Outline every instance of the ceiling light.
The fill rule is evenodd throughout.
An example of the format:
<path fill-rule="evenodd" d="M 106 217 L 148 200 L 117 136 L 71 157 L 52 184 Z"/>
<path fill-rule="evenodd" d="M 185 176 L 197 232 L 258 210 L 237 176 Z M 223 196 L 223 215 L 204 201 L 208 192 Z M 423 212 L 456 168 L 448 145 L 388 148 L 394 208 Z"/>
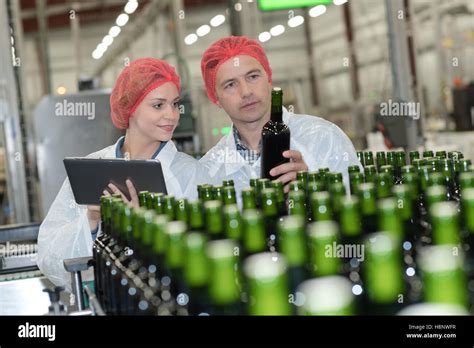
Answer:
<path fill-rule="evenodd" d="M 288 26 L 293 28 L 298 26 L 304 23 L 304 17 L 303 17 L 299 15 L 294 17 L 288 20 Z"/>
<path fill-rule="evenodd" d="M 114 38 L 118 36 L 121 30 L 121 28 L 117 26 L 112 26 L 114 27 L 111 27 L 109 31 L 109 35 Z"/>
<path fill-rule="evenodd" d="M 282 25 L 277 25 L 273 27 L 270 30 L 271 35 L 276 37 L 284 33 L 285 31 L 285 27 Z"/>
<path fill-rule="evenodd" d="M 262 43 L 267 41 L 271 39 L 271 34 L 267 31 L 260 33 L 258 37 L 260 42 L 262 42 Z"/>
<path fill-rule="evenodd" d="M 103 56 L 103 52 L 98 50 L 99 49 L 97 49 L 93 51 L 92 56 L 93 58 L 97 60 L 98 59 L 99 59 Z"/>
<path fill-rule="evenodd" d="M 112 36 L 108 35 L 107 35 L 103 38 L 102 43 L 103 43 L 108 46 L 110 46 L 112 44 L 113 40 L 114 40 Z"/>
<path fill-rule="evenodd" d="M 191 45 L 197 41 L 198 39 L 197 35 L 193 33 L 188 35 L 187 35 L 184 40 L 185 44 L 187 45 Z"/>
<path fill-rule="evenodd" d="M 123 13 L 119 15 L 116 20 L 116 24 L 121 27 L 122 26 L 124 26 L 128 21 L 129 20 L 129 16 L 126 14 Z"/>
<path fill-rule="evenodd" d="M 210 32 L 211 29 L 209 25 L 206 24 L 201 26 L 196 30 L 196 34 L 201 37 L 205 36 L 206 35 Z"/>
<path fill-rule="evenodd" d="M 312 17 L 316 17 L 325 13 L 327 9 L 325 5 L 319 5 L 314 7 L 309 10 L 309 15 Z"/>
<path fill-rule="evenodd" d="M 136 10 L 138 6 L 138 2 L 135 0 L 129 0 L 126 5 L 125 4 L 124 11 L 128 14 L 132 14 Z"/>
<path fill-rule="evenodd" d="M 225 21 L 226 20 L 224 15 L 220 14 L 215 16 L 210 20 L 210 22 L 211 26 L 216 27 L 217 27 L 224 23 Z"/>

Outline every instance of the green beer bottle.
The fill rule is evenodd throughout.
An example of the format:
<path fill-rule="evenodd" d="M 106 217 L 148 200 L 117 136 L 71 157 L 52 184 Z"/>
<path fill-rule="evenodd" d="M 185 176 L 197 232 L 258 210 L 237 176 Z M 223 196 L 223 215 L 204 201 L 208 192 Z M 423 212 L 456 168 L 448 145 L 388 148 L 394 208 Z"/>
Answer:
<path fill-rule="evenodd" d="M 365 183 L 375 183 L 375 178 L 377 171 L 377 170 L 375 166 L 366 166 L 368 167 L 364 167 L 364 173 Z"/>
<path fill-rule="evenodd" d="M 169 221 L 167 215 L 155 215 L 154 219 L 152 223 L 152 250 L 154 257 L 154 263 L 158 268 L 158 273 L 160 278 L 166 276 L 170 277 L 169 269 L 166 268 L 166 264 L 165 257 L 167 249 L 167 244 L 166 231 L 167 225 Z"/>
<path fill-rule="evenodd" d="M 224 205 L 230 205 L 237 204 L 236 193 L 235 189 L 233 185 L 232 186 L 228 185 L 229 186 L 224 186 L 222 191 L 223 195 L 223 199 Z"/>
<path fill-rule="evenodd" d="M 404 235 L 402 220 L 400 218 L 397 214 L 397 204 L 395 198 L 386 198 L 378 201 L 378 230 L 386 232 L 397 244 L 397 246 L 401 246 L 405 236 Z"/>
<path fill-rule="evenodd" d="M 213 201 L 208 201 L 204 203 L 205 217 L 206 225 L 206 229 L 208 233 L 211 240 L 221 239 L 224 238 L 224 226 L 222 214 L 222 202 L 217 200 L 211 200 Z"/>
<path fill-rule="evenodd" d="M 402 264 L 402 255 L 398 246 L 398 242 L 385 232 L 379 232 L 367 236 L 366 243 L 366 258 L 363 264 L 363 276 L 365 288 L 365 310 L 366 314 L 389 315 L 397 313 L 406 302 L 405 295 L 406 290 L 404 280 Z"/>
<path fill-rule="evenodd" d="M 258 178 L 251 178 L 249 181 L 249 183 L 250 187 L 254 188 L 255 190 L 257 186 L 257 182 Z"/>
<path fill-rule="evenodd" d="M 213 188 L 211 185 L 203 185 L 202 188 L 202 195 L 201 200 L 204 202 L 211 201 L 215 199 L 214 197 L 214 193 Z"/>
<path fill-rule="evenodd" d="M 244 264 L 244 272 L 246 279 L 249 299 L 248 302 L 248 314 L 253 315 L 292 315 L 292 308 L 290 304 L 290 293 L 288 287 L 287 263 L 283 255 L 276 253 L 271 253 L 267 252 L 253 255 L 245 259 Z"/>
<path fill-rule="evenodd" d="M 270 251 L 275 251 L 278 246 L 277 234 L 276 227 L 276 222 L 278 215 L 278 209 L 276 199 L 276 191 L 272 188 L 267 188 L 262 190 L 261 195 L 261 209 L 263 213 L 265 224 L 267 243 Z"/>
<path fill-rule="evenodd" d="M 468 304 L 468 293 L 466 281 L 466 277 L 463 270 L 464 260 L 464 254 L 454 245 L 444 244 L 446 245 L 426 246 L 420 249 L 418 262 L 420 267 L 423 281 L 423 297 L 425 302 L 432 303 L 436 303 L 455 304 L 467 308 Z"/>
<path fill-rule="evenodd" d="M 411 305 L 406 307 L 396 314 L 398 315 L 421 316 L 444 316 L 455 315 L 460 316 L 465 315 L 469 315 L 469 313 L 464 307 L 457 305 L 446 304 L 440 303 L 427 303 L 423 302 L 425 303 L 420 303 Z"/>
<path fill-rule="evenodd" d="M 423 158 L 429 158 L 434 157 L 434 155 L 433 151 L 428 150 L 424 150 L 426 151 L 423 151 Z"/>
<path fill-rule="evenodd" d="M 175 198 L 172 196 L 171 196 L 168 195 L 163 197 L 164 202 L 163 209 L 164 214 L 168 215 L 168 216 L 170 220 L 174 220 L 175 218 Z"/>
<path fill-rule="evenodd" d="M 183 221 L 188 227 L 189 213 L 189 207 L 187 199 L 184 198 L 176 200 L 175 207 L 175 220 L 179 221 Z"/>
<path fill-rule="evenodd" d="M 358 191 L 360 184 L 364 183 L 364 176 L 362 173 L 356 172 L 358 173 L 351 173 L 349 176 L 350 186 L 350 190 L 352 195 L 356 195 Z"/>
<path fill-rule="evenodd" d="M 308 227 L 308 233 L 310 249 L 310 268 L 312 275 L 317 277 L 322 276 L 339 274 L 341 271 L 342 259 L 344 255 L 338 255 L 338 229 L 337 224 L 333 221 L 327 220 L 329 221 L 320 221 L 311 223 Z"/>
<path fill-rule="evenodd" d="M 462 193 L 467 189 L 470 188 L 474 188 L 474 173 L 472 172 L 464 172 L 460 174 L 459 178 L 459 182 L 458 197 L 462 197 Z"/>
<path fill-rule="evenodd" d="M 189 202 L 189 228 L 190 230 L 196 232 L 205 230 L 204 229 L 204 223 L 203 208 L 202 203 L 200 200 L 197 200 Z"/>
<path fill-rule="evenodd" d="M 211 315 L 237 315 L 242 314 L 241 290 L 241 281 L 239 260 L 238 256 L 240 251 L 236 241 L 227 239 L 223 239 L 209 242 L 206 250 L 209 262 L 209 296 L 211 304 Z"/>
<path fill-rule="evenodd" d="M 380 151 L 376 153 L 376 166 L 377 170 L 380 170 L 380 167 L 387 164 L 385 153 L 386 152 Z"/>
<path fill-rule="evenodd" d="M 356 315 L 356 310 L 355 297 L 353 293 L 353 287 L 351 283 L 347 278 L 340 276 L 326 276 L 305 281 L 299 286 L 297 293 L 303 294 L 304 302 L 298 308 L 298 315 L 329 315 L 333 316 L 348 315 Z"/>
<path fill-rule="evenodd" d="M 303 192 L 301 191 L 290 191 L 288 195 L 288 215 L 300 216 L 301 217 L 305 219 L 307 219 L 307 209 L 305 205 L 305 196 Z"/>
<path fill-rule="evenodd" d="M 458 245 L 461 241 L 460 239 L 459 216 L 455 202 L 437 202 L 432 205 L 430 209 L 430 214 L 432 222 L 432 227 L 433 243 L 437 245 L 450 244 Z"/>
<path fill-rule="evenodd" d="M 261 192 L 266 188 L 271 188 L 271 182 L 269 179 L 265 178 L 259 178 L 261 179 L 257 179 L 256 192 L 256 203 L 258 208 L 262 207 L 261 206 Z"/>
<path fill-rule="evenodd" d="M 392 165 L 392 167 L 395 163 L 395 153 L 394 151 L 391 151 L 387 152 L 387 165 Z"/>
<path fill-rule="evenodd" d="M 213 188 L 213 192 L 214 200 L 215 200 L 219 201 L 223 203 L 224 201 L 223 190 L 223 186 L 214 186 Z"/>
<path fill-rule="evenodd" d="M 296 180 L 302 183 L 303 185 L 303 189 L 305 189 L 307 188 L 308 178 L 308 172 L 306 171 L 298 171 L 296 176 Z"/>
<path fill-rule="evenodd" d="M 170 273 L 171 283 L 171 293 L 178 303 L 181 304 L 178 298 L 183 293 L 187 293 L 188 289 L 184 277 L 185 244 L 186 224 L 181 221 L 170 221 L 166 227 L 166 265 Z"/>
<path fill-rule="evenodd" d="M 149 193 L 149 191 L 140 191 L 138 194 L 140 208 L 141 207 L 147 208 L 147 196 Z"/>
<path fill-rule="evenodd" d="M 406 159 L 405 152 L 403 151 L 397 151 L 395 154 L 394 172 L 395 178 L 395 182 L 396 184 L 400 183 L 401 179 L 401 171 L 402 167 L 406 165 Z"/>
<path fill-rule="evenodd" d="M 464 242 L 463 246 L 467 257 L 467 267 L 469 276 L 471 281 L 473 281 L 474 275 L 474 188 L 466 188 L 463 193 L 461 204 L 461 208 L 463 232 L 462 238 Z"/>
<path fill-rule="evenodd" d="M 376 231 L 377 221 L 376 208 L 375 187 L 373 183 L 365 183 L 360 185 L 358 197 L 360 202 L 362 221 L 363 230 L 363 234 L 372 233 Z"/>
<path fill-rule="evenodd" d="M 360 204 L 359 199 L 353 195 L 344 197 L 341 202 L 341 209 L 340 220 L 339 220 L 342 237 L 342 241 L 346 244 L 355 244 L 359 243 L 362 232 L 362 225 L 360 213 Z"/>
<path fill-rule="evenodd" d="M 357 157 L 362 166 L 365 166 L 364 161 L 364 155 L 362 151 L 358 151 L 356 152 L 357 156 Z"/>
<path fill-rule="evenodd" d="M 330 196 L 328 192 L 318 192 L 312 194 L 311 199 L 312 217 L 312 221 L 321 221 L 332 220 L 332 210 L 330 202 Z"/>
<path fill-rule="evenodd" d="M 154 197 L 156 193 L 150 192 L 146 195 L 146 208 L 150 210 L 154 210 Z"/>
<path fill-rule="evenodd" d="M 210 310 L 210 305 L 208 296 L 209 274 L 209 261 L 206 254 L 206 248 L 208 240 L 204 234 L 199 232 L 191 232 L 185 236 L 184 280 L 186 281 L 189 292 L 189 311 L 191 315 L 200 315 L 209 314 Z"/>
<path fill-rule="evenodd" d="M 375 165 L 372 151 L 367 151 L 365 152 L 364 153 L 364 165 L 366 166 L 371 165 Z"/>
<path fill-rule="evenodd" d="M 279 244 L 281 248 L 281 252 L 286 258 L 288 265 L 288 271 L 290 291 L 294 294 L 298 285 L 306 279 L 307 279 L 309 274 L 307 266 L 309 262 L 305 232 L 305 221 L 303 216 L 286 216 L 278 224 L 278 232 Z"/>
<path fill-rule="evenodd" d="M 324 182 L 325 187 L 329 186 L 328 185 L 330 169 L 326 167 L 318 169 L 319 175 L 320 180 Z"/>
<path fill-rule="evenodd" d="M 286 206 L 284 190 L 283 184 L 281 181 L 277 180 L 273 180 L 271 183 L 272 187 L 275 191 L 278 210 L 278 216 L 280 217 L 284 215 L 286 215 Z"/>
<path fill-rule="evenodd" d="M 231 179 L 227 179 L 229 180 L 223 180 L 223 186 L 226 187 L 234 187 L 234 181 Z"/>
<path fill-rule="evenodd" d="M 155 193 L 153 197 L 153 205 L 155 213 L 159 215 L 164 214 L 164 199 L 165 195 L 162 193 Z"/>
<path fill-rule="evenodd" d="M 249 210 L 256 209 L 256 199 L 255 190 L 253 187 L 243 188 L 241 195 L 242 195 L 242 208 L 245 212 L 245 210 Z"/>
<path fill-rule="evenodd" d="M 393 179 L 388 172 L 381 172 L 376 175 L 376 184 L 377 198 L 380 199 L 387 198 L 391 196 L 391 192 Z"/>
<path fill-rule="evenodd" d="M 250 255 L 262 252 L 267 250 L 266 232 L 264 225 L 263 217 L 259 211 L 250 209 L 244 211 L 242 215 L 243 229 L 243 240 L 242 245 L 244 250 L 243 251 L 244 256 Z"/>
<path fill-rule="evenodd" d="M 418 151 L 411 151 L 409 152 L 410 164 L 413 164 L 413 161 L 416 159 L 420 160 L 420 155 Z"/>
<path fill-rule="evenodd" d="M 241 241 L 242 237 L 243 222 L 237 205 L 235 204 L 233 205 L 229 205 L 225 206 L 223 210 L 225 237 L 231 239 L 238 241 Z"/>
<path fill-rule="evenodd" d="M 417 229 L 414 211 L 416 207 L 414 206 L 412 197 L 410 193 L 410 187 L 404 183 L 400 185 L 396 185 L 393 189 L 394 198 L 396 201 L 396 210 L 395 214 L 399 217 L 403 226 L 402 230 L 405 232 L 405 236 L 403 244 L 403 249 L 413 257 L 415 252 L 414 247 L 418 237 L 417 233 Z"/>

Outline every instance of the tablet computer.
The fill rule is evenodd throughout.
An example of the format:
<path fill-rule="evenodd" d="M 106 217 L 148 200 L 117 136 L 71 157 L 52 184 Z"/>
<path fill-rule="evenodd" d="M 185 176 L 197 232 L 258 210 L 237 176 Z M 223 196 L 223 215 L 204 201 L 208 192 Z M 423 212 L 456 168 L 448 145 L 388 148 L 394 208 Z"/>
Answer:
<path fill-rule="evenodd" d="M 116 187 L 130 199 L 130 195 L 125 181 L 129 178 L 138 192 L 146 190 L 152 192 L 159 192 L 167 194 L 166 186 L 160 161 L 156 160 L 142 160 L 108 159 L 76 158 L 68 157 L 63 160 L 70 183 L 77 204 L 92 205 L 99 205 L 101 196 L 109 183 L 113 183 Z"/>

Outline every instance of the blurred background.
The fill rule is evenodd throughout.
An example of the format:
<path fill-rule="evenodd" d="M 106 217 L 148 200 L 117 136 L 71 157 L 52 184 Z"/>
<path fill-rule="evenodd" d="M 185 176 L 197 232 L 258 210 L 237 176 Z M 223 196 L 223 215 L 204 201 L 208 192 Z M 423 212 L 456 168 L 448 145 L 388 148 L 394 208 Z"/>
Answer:
<path fill-rule="evenodd" d="M 156 0 L 140 1 L 100 0 L 79 1 L 63 0 L 1 0 L 0 5 L 0 123 L 2 127 L 0 134 L 0 223 L 41 222 L 65 177 L 62 159 L 66 156 L 82 156 L 114 143 L 120 134 L 111 124 L 109 114 L 109 94 L 119 73 L 131 60 L 149 56 L 165 59 L 177 67 L 182 77 L 184 112 L 174 137 L 179 149 L 199 158 L 230 130 L 230 119 L 207 99 L 200 72 L 200 59 L 205 49 L 216 40 L 227 35 L 244 35 L 259 40 L 267 52 L 274 74 L 274 85 L 283 87 L 285 105 L 295 112 L 319 116 L 337 124 L 352 140 L 357 150 L 385 151 L 390 149 L 462 151 L 466 158 L 474 159 L 473 109 L 474 105 L 474 2 L 470 0 L 295 0 L 291 1 L 221 0 Z M 412 102 L 417 117 L 406 117 L 393 107 Z M 71 104 L 84 106 L 83 110 L 58 114 L 58 104 L 66 109 Z M 92 104 L 95 113 L 85 117 L 87 110 Z"/>

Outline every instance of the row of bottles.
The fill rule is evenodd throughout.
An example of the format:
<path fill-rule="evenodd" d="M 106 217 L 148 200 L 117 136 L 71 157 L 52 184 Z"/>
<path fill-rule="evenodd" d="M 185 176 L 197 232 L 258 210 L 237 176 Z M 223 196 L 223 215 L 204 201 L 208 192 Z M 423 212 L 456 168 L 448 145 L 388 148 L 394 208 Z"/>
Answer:
<path fill-rule="evenodd" d="M 241 192 L 242 210 L 237 205 L 236 193 L 232 180 L 224 181 L 221 186 L 198 185 L 199 199 L 193 202 L 157 193 L 140 192 L 140 208 L 133 209 L 124 204 L 119 197 L 101 197 L 102 233 L 94 244 L 96 290 L 98 299 L 108 314 L 196 315 L 387 314 L 428 312 L 462 314 L 472 313 L 474 272 L 474 175 L 467 160 L 457 153 L 455 162 L 451 152 L 446 158 L 437 153 L 436 161 L 427 165 L 410 153 L 411 163 L 371 165 L 370 155 L 363 155 L 363 172 L 359 166 L 350 167 L 348 174 L 350 190 L 346 190 L 343 173 L 331 173 L 327 167 L 311 173 L 299 172 L 296 181 L 291 183 L 289 193 L 285 194 L 281 182 L 267 179 L 252 179 L 248 187 Z M 446 159 L 451 170 L 443 171 Z"/>

